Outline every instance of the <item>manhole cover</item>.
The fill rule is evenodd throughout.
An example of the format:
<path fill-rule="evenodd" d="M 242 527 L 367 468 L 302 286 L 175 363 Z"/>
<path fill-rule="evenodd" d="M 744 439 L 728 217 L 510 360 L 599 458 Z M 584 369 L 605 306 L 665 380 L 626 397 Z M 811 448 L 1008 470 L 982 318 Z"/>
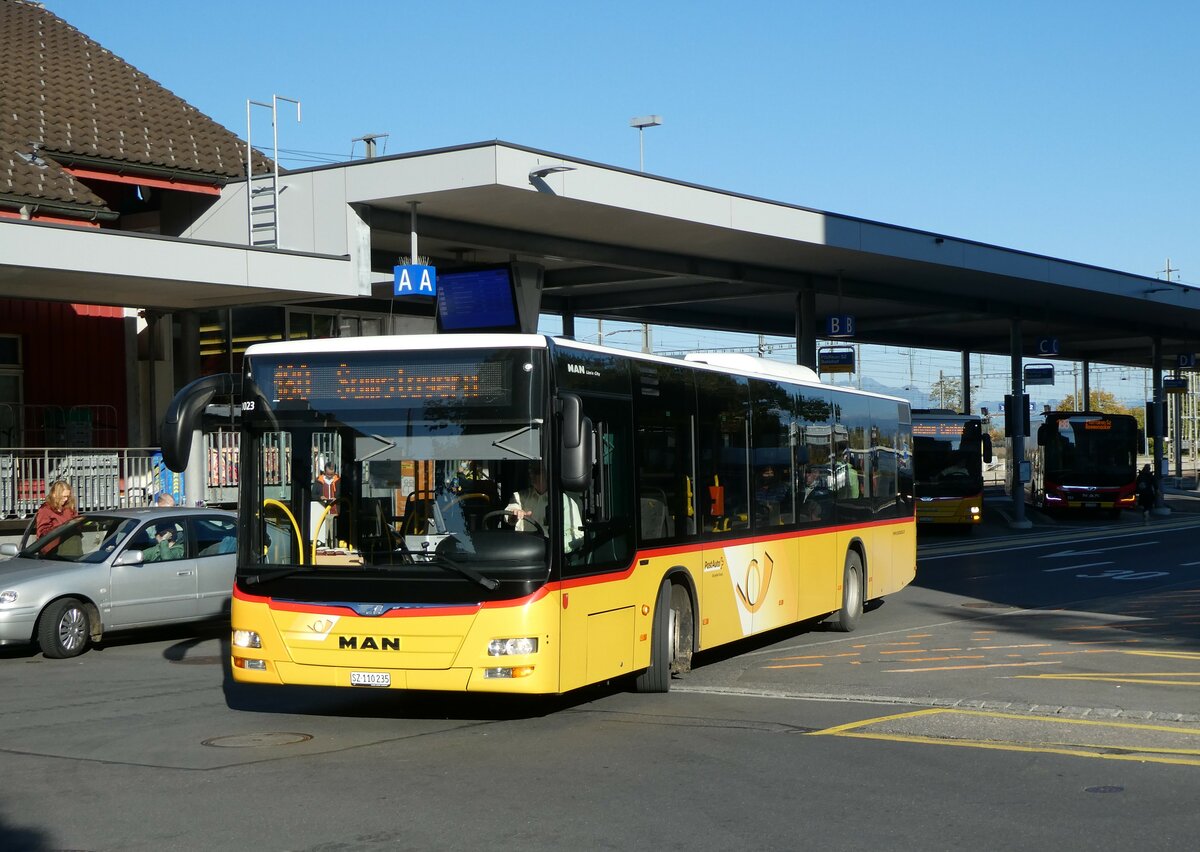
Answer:
<path fill-rule="evenodd" d="M 253 733 L 212 738 L 202 741 L 203 745 L 207 746 L 227 748 L 256 748 L 288 745 L 306 742 L 312 739 L 312 735 L 290 732 L 267 732 L 265 733 Z"/>
<path fill-rule="evenodd" d="M 221 664 L 225 658 L 218 655 L 198 655 L 194 656 L 188 656 L 178 659 L 171 660 L 173 663 L 185 665 L 214 665 Z"/>

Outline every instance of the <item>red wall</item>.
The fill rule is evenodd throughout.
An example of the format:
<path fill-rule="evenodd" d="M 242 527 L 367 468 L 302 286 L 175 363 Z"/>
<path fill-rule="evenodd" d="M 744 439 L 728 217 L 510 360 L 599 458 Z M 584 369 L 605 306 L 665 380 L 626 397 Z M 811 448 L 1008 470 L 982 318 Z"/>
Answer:
<path fill-rule="evenodd" d="M 24 372 L 24 402 L 28 405 L 55 405 L 67 408 L 77 405 L 106 405 L 115 407 L 119 446 L 125 446 L 128 438 L 126 415 L 126 362 L 123 309 L 114 307 L 9 299 L 0 299 L 0 334 L 20 335 Z"/>

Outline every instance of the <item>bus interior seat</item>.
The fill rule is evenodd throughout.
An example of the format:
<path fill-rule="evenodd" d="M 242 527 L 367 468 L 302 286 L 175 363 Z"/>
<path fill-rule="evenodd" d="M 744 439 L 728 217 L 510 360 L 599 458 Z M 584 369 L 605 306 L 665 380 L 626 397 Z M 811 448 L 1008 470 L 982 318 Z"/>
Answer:
<path fill-rule="evenodd" d="M 664 501 L 655 497 L 640 497 L 640 504 L 642 537 L 646 539 L 660 539 L 674 537 L 673 520 Z"/>

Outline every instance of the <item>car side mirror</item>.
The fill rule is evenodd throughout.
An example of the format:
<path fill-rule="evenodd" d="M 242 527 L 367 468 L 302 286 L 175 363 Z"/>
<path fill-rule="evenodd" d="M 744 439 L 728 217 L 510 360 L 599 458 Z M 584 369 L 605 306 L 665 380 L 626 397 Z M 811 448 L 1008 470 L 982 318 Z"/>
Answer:
<path fill-rule="evenodd" d="M 9 557 L 14 557 L 18 555 L 19 551 L 17 545 L 10 543 L 0 544 L 0 556 Z"/>
<path fill-rule="evenodd" d="M 144 557 L 143 552 L 134 548 L 123 551 L 113 563 L 114 567 L 130 565 L 139 565 L 144 563 Z"/>

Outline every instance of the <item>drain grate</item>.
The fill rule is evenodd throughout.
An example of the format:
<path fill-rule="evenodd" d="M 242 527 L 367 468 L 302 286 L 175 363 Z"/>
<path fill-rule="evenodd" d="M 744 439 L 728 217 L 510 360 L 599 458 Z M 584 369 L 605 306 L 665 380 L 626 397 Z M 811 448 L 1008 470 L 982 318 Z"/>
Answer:
<path fill-rule="evenodd" d="M 1123 792 L 1124 788 L 1120 786 L 1094 786 L 1085 788 L 1085 792 L 1092 793 L 1116 793 Z"/>
<path fill-rule="evenodd" d="M 969 602 L 960 605 L 965 608 L 990 609 L 1001 609 L 1014 608 L 1013 605 L 993 602 Z"/>
<path fill-rule="evenodd" d="M 290 745 L 310 741 L 313 737 L 307 734 L 291 732 L 262 732 L 211 738 L 202 741 L 202 745 L 223 748 L 256 748 Z"/>

